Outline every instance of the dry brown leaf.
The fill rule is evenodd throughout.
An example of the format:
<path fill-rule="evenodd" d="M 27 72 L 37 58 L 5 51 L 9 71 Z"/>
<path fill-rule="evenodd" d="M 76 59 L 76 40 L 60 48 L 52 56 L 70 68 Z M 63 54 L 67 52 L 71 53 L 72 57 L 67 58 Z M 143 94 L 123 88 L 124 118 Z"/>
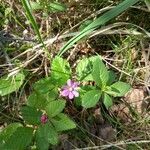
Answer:
<path fill-rule="evenodd" d="M 142 113 L 143 111 L 142 105 L 144 101 L 145 95 L 145 93 L 143 89 L 132 89 L 125 97 L 125 101 L 139 113 Z"/>
<path fill-rule="evenodd" d="M 120 118 L 123 122 L 130 122 L 132 115 L 131 117 L 130 107 L 134 109 L 133 110 L 139 114 L 141 114 L 145 112 L 146 112 L 147 106 L 145 104 L 145 92 L 143 88 L 135 88 L 137 89 L 132 89 L 131 91 L 127 93 L 124 99 L 124 103 L 118 104 L 119 105 L 115 105 L 111 108 L 111 112 L 116 115 L 115 116 Z"/>

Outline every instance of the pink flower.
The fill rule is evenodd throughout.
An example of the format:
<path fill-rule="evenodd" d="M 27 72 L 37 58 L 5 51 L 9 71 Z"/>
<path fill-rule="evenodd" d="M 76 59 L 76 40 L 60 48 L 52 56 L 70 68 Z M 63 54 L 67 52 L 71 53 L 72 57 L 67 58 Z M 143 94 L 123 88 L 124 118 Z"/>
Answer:
<path fill-rule="evenodd" d="M 43 124 L 47 123 L 48 119 L 48 116 L 45 114 L 43 114 L 40 119 L 42 124 Z"/>
<path fill-rule="evenodd" d="M 77 82 L 75 82 L 69 79 L 67 82 L 67 86 L 66 84 L 62 89 L 60 93 L 60 95 L 66 97 L 70 99 L 74 99 L 72 98 L 77 97 L 79 96 L 78 88 L 79 90 L 79 83 Z"/>

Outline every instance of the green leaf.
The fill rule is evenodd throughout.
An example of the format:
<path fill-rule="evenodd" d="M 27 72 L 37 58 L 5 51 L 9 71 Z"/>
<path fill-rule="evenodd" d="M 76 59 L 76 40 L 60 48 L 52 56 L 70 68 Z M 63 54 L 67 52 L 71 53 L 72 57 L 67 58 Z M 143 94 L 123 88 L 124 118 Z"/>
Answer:
<path fill-rule="evenodd" d="M 76 107 L 81 106 L 82 106 L 82 98 L 85 93 L 92 90 L 95 90 L 97 88 L 95 86 L 85 85 L 84 86 L 80 86 L 79 91 L 80 94 L 79 97 L 78 96 L 75 100 L 75 105 Z"/>
<path fill-rule="evenodd" d="M 68 79 L 70 78 L 71 72 L 70 66 L 68 62 L 60 57 L 55 57 L 53 61 L 52 60 L 51 72 L 52 70 L 51 74 L 52 78 L 56 79 L 60 82 L 57 84 L 61 85 L 65 84 Z"/>
<path fill-rule="evenodd" d="M 105 87 L 109 79 L 109 72 L 108 72 L 106 67 L 102 61 L 100 57 L 98 57 L 94 60 L 93 65 L 93 70 L 92 74 L 93 78 L 97 85 L 98 86 L 102 88 Z"/>
<path fill-rule="evenodd" d="M 110 85 L 116 81 L 116 74 L 112 71 L 108 71 L 109 75 L 109 79 L 108 80 L 107 85 Z"/>
<path fill-rule="evenodd" d="M 87 94 L 86 92 L 82 98 L 82 106 L 85 108 L 90 108 L 95 106 L 99 100 L 101 95 L 101 92 L 98 90 L 90 90 L 92 91 L 88 91 Z"/>
<path fill-rule="evenodd" d="M 104 98 L 103 102 L 105 106 L 107 109 L 111 107 L 113 104 L 112 98 L 108 95 L 109 94 L 104 93 Z"/>
<path fill-rule="evenodd" d="M 19 73 L 14 76 L 9 77 L 9 78 L 5 76 L 5 77 L 0 78 L 0 96 L 4 96 L 18 90 L 21 86 L 23 83 L 25 77 L 24 74 L 20 73 Z"/>
<path fill-rule="evenodd" d="M 91 23 L 94 21 L 91 20 L 87 20 L 81 24 L 79 28 L 79 30 L 82 30 L 86 27 Z"/>
<path fill-rule="evenodd" d="M 54 89 L 56 85 L 56 81 L 55 81 L 50 77 L 45 78 L 41 79 L 34 84 L 34 88 L 38 93 L 45 94 L 49 92 Z"/>
<path fill-rule="evenodd" d="M 36 148 L 38 148 L 34 150 L 48 150 L 49 148 L 49 144 L 48 140 L 42 137 L 38 137 L 38 136 L 37 134 L 36 141 Z"/>
<path fill-rule="evenodd" d="M 125 95 L 131 88 L 132 87 L 128 84 L 124 82 L 119 81 L 115 83 L 110 86 L 110 88 L 105 92 L 115 97 L 120 97 Z"/>
<path fill-rule="evenodd" d="M 36 125 L 40 124 L 40 120 L 42 113 L 42 112 L 37 110 L 36 108 L 27 106 L 25 106 L 21 108 L 21 112 L 24 120 L 25 120 L 26 123 Z"/>
<path fill-rule="evenodd" d="M 62 113 L 60 113 L 60 114 L 53 118 L 51 121 L 57 131 L 63 131 L 75 128 L 77 126 L 75 124 L 69 117 Z"/>
<path fill-rule="evenodd" d="M 78 80 L 83 81 L 93 81 L 93 78 L 91 72 L 92 74 L 93 66 L 93 61 L 96 59 L 97 55 L 96 57 L 94 56 L 95 57 L 85 58 L 81 60 L 80 61 L 77 66 L 76 69 L 77 76 Z"/>
<path fill-rule="evenodd" d="M 89 34 L 99 27 L 100 26 L 104 25 L 105 24 L 112 19 L 116 17 L 120 14 L 122 13 L 131 6 L 138 2 L 139 1 L 141 0 L 124 0 L 124 1 L 115 7 L 108 11 L 98 18 L 96 19 L 90 24 L 85 28 L 77 35 L 69 40 L 60 50 L 58 54 L 60 56 L 64 53 L 70 48 L 78 41 L 85 36 Z"/>
<path fill-rule="evenodd" d="M 13 123 L 7 126 L 7 127 L 2 130 L 4 131 L 1 131 L 0 136 L 0 149 L 3 150 L 4 149 L 4 145 L 6 142 L 10 137 L 17 129 L 17 128 L 23 126 L 19 123 Z"/>
<path fill-rule="evenodd" d="M 39 4 L 41 3 L 31 1 L 30 4 L 31 4 L 31 8 L 34 10 L 40 10 L 44 8 Z"/>
<path fill-rule="evenodd" d="M 10 137 L 6 142 L 4 146 L 4 150 L 22 150 L 26 149 L 26 148 L 31 142 L 33 134 L 33 130 L 32 128 L 24 127 L 19 127 Z"/>
<path fill-rule="evenodd" d="M 27 104 L 28 106 L 33 107 L 40 109 L 44 109 L 48 103 L 48 102 L 45 96 L 42 95 L 38 93 L 34 92 L 28 97 Z"/>
<path fill-rule="evenodd" d="M 65 101 L 63 100 L 56 100 L 58 101 L 53 101 L 48 104 L 45 109 L 49 117 L 53 117 L 57 115 L 61 112 L 62 112 L 65 107 Z"/>
<path fill-rule="evenodd" d="M 64 4 L 57 2 L 51 2 L 48 7 L 49 10 L 53 12 L 59 12 L 66 11 L 67 8 L 66 7 Z"/>
<path fill-rule="evenodd" d="M 51 145 L 56 145 L 58 142 L 58 135 L 53 126 L 47 123 L 48 124 L 44 124 L 40 126 L 39 127 L 36 132 L 36 143 L 39 150 L 48 150 L 49 144 L 47 143 L 53 144 Z"/>

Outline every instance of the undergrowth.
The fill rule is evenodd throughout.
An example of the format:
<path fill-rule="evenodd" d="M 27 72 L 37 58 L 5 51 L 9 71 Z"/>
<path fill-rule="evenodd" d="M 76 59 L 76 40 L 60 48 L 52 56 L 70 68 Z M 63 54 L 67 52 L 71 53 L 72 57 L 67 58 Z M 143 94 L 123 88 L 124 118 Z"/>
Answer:
<path fill-rule="evenodd" d="M 149 149 L 150 137 L 150 120 L 149 116 L 150 104 L 150 27 L 150 4 L 149 0 L 122 0 L 112 1 L 100 0 L 70 1 L 66 0 L 60 1 L 38 0 L 34 1 L 22 0 L 5 1 L 1 0 L 0 3 L 0 99 L 1 103 L 0 120 L 0 149 L 13 150 L 36 149 L 42 150 L 55 149 L 122 149 Z"/>

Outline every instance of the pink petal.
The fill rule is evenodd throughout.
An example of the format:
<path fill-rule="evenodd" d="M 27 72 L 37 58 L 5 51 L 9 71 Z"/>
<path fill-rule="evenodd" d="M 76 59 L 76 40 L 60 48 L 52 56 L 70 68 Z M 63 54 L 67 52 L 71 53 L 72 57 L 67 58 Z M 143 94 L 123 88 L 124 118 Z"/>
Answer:
<path fill-rule="evenodd" d="M 72 91 L 72 93 L 73 93 L 75 97 L 79 97 L 79 92 L 75 91 Z"/>
<path fill-rule="evenodd" d="M 78 91 L 80 88 L 79 87 L 75 87 L 74 90 Z"/>
<path fill-rule="evenodd" d="M 61 91 L 60 95 L 61 93 L 61 95 L 66 97 L 67 96 L 68 96 L 70 92 L 69 93 L 68 89 L 63 89 L 65 90 Z"/>
<path fill-rule="evenodd" d="M 69 99 L 73 99 L 74 97 L 74 95 L 71 91 L 69 94 Z"/>
<path fill-rule="evenodd" d="M 79 85 L 79 83 L 78 82 L 74 82 L 72 85 L 73 88 L 77 88 Z"/>
<path fill-rule="evenodd" d="M 73 84 L 73 83 L 70 78 L 68 81 L 67 79 L 67 85 L 71 87 Z"/>

